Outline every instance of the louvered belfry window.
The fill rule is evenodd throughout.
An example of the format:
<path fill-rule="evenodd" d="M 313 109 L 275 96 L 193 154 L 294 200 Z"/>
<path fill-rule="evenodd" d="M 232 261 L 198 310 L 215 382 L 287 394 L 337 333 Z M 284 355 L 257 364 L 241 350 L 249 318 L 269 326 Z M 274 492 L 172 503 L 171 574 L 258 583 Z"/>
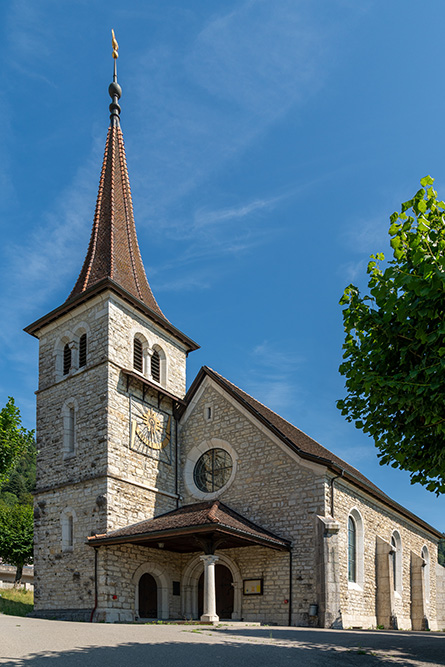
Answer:
<path fill-rule="evenodd" d="M 66 375 L 69 373 L 71 367 L 72 355 L 71 349 L 68 343 L 64 345 L 63 356 L 63 374 Z"/>
<path fill-rule="evenodd" d="M 87 353 L 87 337 L 86 333 L 80 337 L 79 344 L 79 368 L 83 367 L 86 365 Z"/>
<path fill-rule="evenodd" d="M 142 342 L 138 338 L 134 338 L 134 346 L 133 365 L 134 369 L 142 373 L 143 371 L 143 349 Z"/>
<path fill-rule="evenodd" d="M 160 356 L 158 351 L 154 349 L 151 359 L 151 373 L 152 377 L 156 382 L 160 382 Z"/>

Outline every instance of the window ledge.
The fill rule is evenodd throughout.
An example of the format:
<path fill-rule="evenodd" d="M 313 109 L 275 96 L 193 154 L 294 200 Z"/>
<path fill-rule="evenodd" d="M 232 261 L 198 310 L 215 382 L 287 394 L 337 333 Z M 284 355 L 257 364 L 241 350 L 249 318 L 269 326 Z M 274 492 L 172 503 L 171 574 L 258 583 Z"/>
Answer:
<path fill-rule="evenodd" d="M 75 451 L 73 452 L 64 452 L 63 457 L 64 462 L 66 460 L 70 461 L 71 460 L 76 456 L 76 452 Z"/>
<path fill-rule="evenodd" d="M 66 546 L 62 548 L 62 552 L 65 553 L 72 553 L 74 550 L 73 546 Z"/>
<path fill-rule="evenodd" d="M 359 592 L 363 592 L 363 587 L 358 584 L 359 583 L 348 581 L 348 589 L 350 590 L 354 590 Z"/>

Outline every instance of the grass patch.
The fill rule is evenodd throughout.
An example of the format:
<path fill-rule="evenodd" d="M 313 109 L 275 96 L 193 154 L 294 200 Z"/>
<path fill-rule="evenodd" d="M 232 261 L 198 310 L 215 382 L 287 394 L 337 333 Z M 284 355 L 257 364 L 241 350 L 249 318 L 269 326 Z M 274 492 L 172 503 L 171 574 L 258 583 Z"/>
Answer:
<path fill-rule="evenodd" d="M 7 615 L 20 616 L 24 617 L 28 613 L 32 611 L 34 606 L 33 604 L 34 600 L 33 592 L 28 590 L 20 589 L 0 589 L 0 612 Z"/>

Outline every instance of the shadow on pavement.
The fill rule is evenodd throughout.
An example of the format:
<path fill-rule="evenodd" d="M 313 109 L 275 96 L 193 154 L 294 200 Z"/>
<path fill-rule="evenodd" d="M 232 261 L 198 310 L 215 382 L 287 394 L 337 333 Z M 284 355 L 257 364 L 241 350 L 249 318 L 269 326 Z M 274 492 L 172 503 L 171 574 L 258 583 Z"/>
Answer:
<path fill-rule="evenodd" d="M 116 646 L 87 646 L 65 651 L 36 653 L 25 658 L 10 659 L 7 655 L 0 657 L 1 667 L 80 667 L 127 667 L 146 667 L 152 664 L 168 667 L 179 665 L 183 667 L 227 667 L 239 664 L 243 667 L 277 667 L 295 665 L 298 661 L 303 667 L 337 665 L 343 667 L 362 665 L 391 665 L 415 667 L 422 665 L 444 665 L 445 636 L 432 635 L 416 637 L 408 635 L 411 640 L 417 640 L 414 645 L 405 641 L 406 635 L 394 633 L 343 632 L 288 630 L 269 627 L 249 632 L 249 628 L 237 629 L 182 630 L 186 633 L 191 633 L 195 636 L 184 636 L 184 641 L 164 641 L 150 642 L 148 636 L 139 642 L 123 643 Z"/>

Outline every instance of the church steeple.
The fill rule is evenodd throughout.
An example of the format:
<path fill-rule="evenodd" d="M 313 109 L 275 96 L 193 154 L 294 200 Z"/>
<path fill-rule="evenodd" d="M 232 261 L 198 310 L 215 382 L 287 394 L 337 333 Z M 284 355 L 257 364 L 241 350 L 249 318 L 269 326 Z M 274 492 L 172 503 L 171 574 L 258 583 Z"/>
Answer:
<path fill-rule="evenodd" d="M 104 279 L 109 279 L 144 304 L 158 315 L 166 319 L 156 301 L 148 282 L 141 257 L 137 239 L 123 137 L 120 125 L 120 110 L 119 101 L 122 91 L 117 79 L 117 68 L 118 46 L 113 33 L 113 47 L 114 69 L 113 81 L 109 87 L 109 93 L 112 100 L 110 107 L 110 124 L 107 137 L 92 231 L 88 250 L 82 269 L 67 302 L 78 296 Z"/>
<path fill-rule="evenodd" d="M 121 109 L 119 103 L 122 91 L 118 82 L 116 62 L 118 55 L 118 45 L 113 32 L 113 47 L 114 69 L 113 80 L 108 89 L 111 98 L 110 111 L 110 123 L 106 142 L 92 231 L 86 256 L 79 276 L 69 296 L 63 304 L 27 327 L 25 331 L 37 337 L 40 330 L 49 323 L 70 312 L 74 312 L 77 307 L 100 294 L 111 292 L 120 299 L 126 302 L 162 329 L 176 341 L 180 341 L 187 351 L 197 350 L 199 346 L 178 329 L 165 317 L 155 299 L 147 279 L 138 244 L 122 131 L 120 125 L 120 115 Z"/>

